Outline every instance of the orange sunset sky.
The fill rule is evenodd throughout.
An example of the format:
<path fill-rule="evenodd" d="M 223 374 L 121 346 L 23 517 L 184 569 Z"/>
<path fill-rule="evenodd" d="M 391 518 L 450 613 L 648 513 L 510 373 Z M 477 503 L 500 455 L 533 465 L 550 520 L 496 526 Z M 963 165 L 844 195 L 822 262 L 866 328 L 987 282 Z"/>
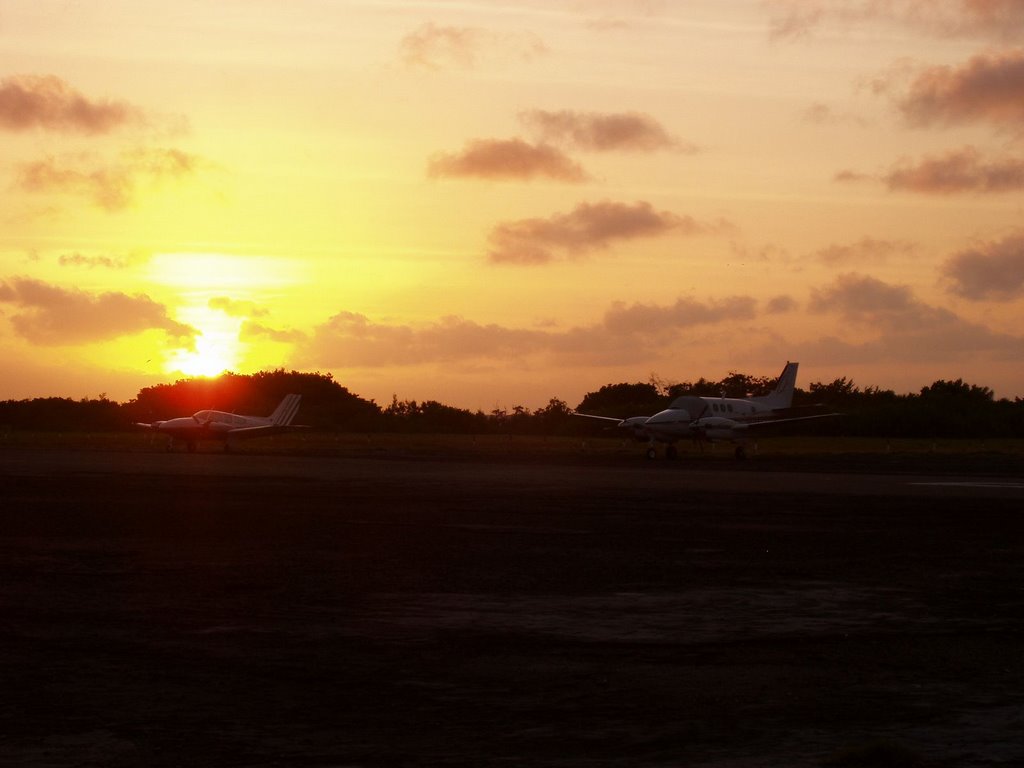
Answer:
<path fill-rule="evenodd" d="M 571 403 L 607 382 L 718 378 L 732 370 L 774 377 L 787 359 L 801 361 L 800 386 L 848 375 L 857 383 L 913 392 L 941 377 L 990 386 L 1003 398 L 1024 393 L 1024 0 L 804 0 L 537 0 L 533 2 L 358 0 L 3 0 L 0 17 L 0 399 L 50 396 L 131 398 L 141 387 L 190 375 L 279 368 L 326 372 L 363 398 L 437 400 L 464 408 L 539 407 L 555 396 Z"/>

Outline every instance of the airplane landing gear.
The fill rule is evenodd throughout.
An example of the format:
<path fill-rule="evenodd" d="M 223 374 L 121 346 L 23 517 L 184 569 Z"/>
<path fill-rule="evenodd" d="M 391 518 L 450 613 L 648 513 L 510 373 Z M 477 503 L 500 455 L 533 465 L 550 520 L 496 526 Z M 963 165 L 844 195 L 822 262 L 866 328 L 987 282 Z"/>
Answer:
<path fill-rule="evenodd" d="M 646 452 L 646 456 L 648 460 L 653 460 L 657 458 L 657 452 L 653 444 L 647 448 Z"/>

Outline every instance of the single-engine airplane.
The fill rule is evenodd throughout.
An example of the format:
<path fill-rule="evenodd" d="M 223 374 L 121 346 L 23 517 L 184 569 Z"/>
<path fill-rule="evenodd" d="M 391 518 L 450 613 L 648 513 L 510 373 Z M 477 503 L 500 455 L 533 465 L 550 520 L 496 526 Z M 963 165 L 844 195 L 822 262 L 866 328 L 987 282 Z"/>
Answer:
<path fill-rule="evenodd" d="M 735 455 L 737 459 L 746 459 L 746 444 L 753 439 L 757 431 L 769 425 L 839 416 L 835 413 L 817 413 L 809 415 L 795 415 L 786 411 L 791 409 L 798 367 L 798 363 L 788 361 L 773 391 L 767 395 L 744 398 L 684 396 L 677 397 L 668 408 L 648 417 L 640 416 L 621 419 L 574 412 L 577 416 L 613 422 L 619 428 L 629 430 L 636 441 L 648 443 L 647 458 L 656 458 L 655 442 L 666 443 L 665 458 L 673 458 L 677 455 L 675 444 L 679 439 L 693 439 L 700 444 L 724 440 L 736 443 Z"/>
<path fill-rule="evenodd" d="M 213 410 L 201 410 L 190 416 L 149 423 L 136 423 L 136 426 L 147 428 L 166 435 L 173 441 L 178 440 L 185 443 L 189 452 L 195 451 L 197 442 L 201 440 L 223 440 L 225 452 L 230 450 L 230 440 L 267 436 L 284 432 L 308 428 L 304 425 L 291 424 L 299 408 L 301 395 L 288 393 L 269 417 L 242 415 Z"/>

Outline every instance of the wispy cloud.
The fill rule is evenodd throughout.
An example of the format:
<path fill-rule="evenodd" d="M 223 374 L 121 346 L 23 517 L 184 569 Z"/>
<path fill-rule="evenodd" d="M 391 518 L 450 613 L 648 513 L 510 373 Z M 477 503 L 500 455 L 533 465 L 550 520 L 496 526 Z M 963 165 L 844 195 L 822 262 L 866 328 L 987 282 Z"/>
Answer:
<path fill-rule="evenodd" d="M 656 305 L 636 303 L 630 305 L 616 304 L 604 315 L 603 329 L 616 334 L 649 334 L 655 328 L 679 328 L 720 323 L 724 321 L 753 318 L 756 313 L 756 301 L 748 296 L 734 296 L 726 299 L 702 301 L 689 297 L 680 298 L 672 305 Z"/>
<path fill-rule="evenodd" d="M 210 298 L 207 303 L 209 308 L 221 311 L 232 317 L 261 317 L 268 314 L 268 310 L 258 306 L 253 301 L 232 299 L 229 297 L 220 296 Z"/>
<path fill-rule="evenodd" d="M 298 329 L 275 329 L 252 320 L 246 320 L 242 325 L 239 335 L 241 341 L 251 341 L 259 339 L 267 339 L 279 343 L 296 344 L 307 340 L 307 335 Z"/>
<path fill-rule="evenodd" d="M 1018 233 L 1000 240 L 985 243 L 977 247 L 959 252 L 946 261 L 942 268 L 943 275 L 950 281 L 952 292 L 969 299 L 979 301 L 984 300 L 1007 301 L 1024 297 L 1024 233 Z"/>
<path fill-rule="evenodd" d="M 801 116 L 804 122 L 819 125 L 851 125 L 864 128 L 868 123 L 865 119 L 853 113 L 839 112 L 829 105 L 822 102 L 815 102 L 804 110 Z"/>
<path fill-rule="evenodd" d="M 400 55 L 406 67 L 432 70 L 451 69 L 472 69 L 478 66 L 483 59 L 510 58 L 529 60 L 547 53 L 547 48 L 541 39 L 532 33 L 498 33 L 484 28 L 440 25 L 430 22 L 422 25 L 405 36 L 400 43 Z"/>
<path fill-rule="evenodd" d="M 520 113 L 520 120 L 530 129 L 536 132 L 543 141 L 559 144 L 568 144 L 580 149 L 599 152 L 616 151 L 649 152 L 668 149 L 691 153 L 699 150 L 695 145 L 680 141 L 671 135 L 659 122 L 649 115 L 635 112 L 617 113 L 586 113 L 567 110 L 556 111 L 531 110 Z"/>
<path fill-rule="evenodd" d="M 21 190 L 32 193 L 49 194 L 66 194 L 86 198 L 99 207 L 112 212 L 127 208 L 133 203 L 138 184 L 143 179 L 155 184 L 165 180 L 179 179 L 195 172 L 205 162 L 197 156 L 176 149 L 152 148 L 124 153 L 119 160 L 109 164 L 95 157 L 79 156 L 58 159 L 53 157 L 20 165 L 15 182 Z"/>
<path fill-rule="evenodd" d="M 520 139 L 504 140 L 475 140 L 468 143 L 460 153 L 441 153 L 432 158 L 428 166 L 428 176 L 436 178 L 447 177 L 451 178 L 468 177 L 497 180 L 527 180 L 539 177 L 544 177 L 559 181 L 576 183 L 588 180 L 589 176 L 581 166 L 555 147 L 546 144 L 532 145 Z"/>
<path fill-rule="evenodd" d="M 58 257 L 58 264 L 63 267 L 78 267 L 116 269 L 123 269 L 129 267 L 129 260 L 125 258 L 102 255 L 89 256 L 76 252 L 75 253 L 63 254 Z"/>
<path fill-rule="evenodd" d="M 575 258 L 596 250 L 602 250 L 617 242 L 674 234 L 691 235 L 721 232 L 728 228 L 726 223 L 703 224 L 688 216 L 682 216 L 666 211 L 656 211 L 650 203 L 643 201 L 632 204 L 605 201 L 597 203 L 582 203 L 567 214 L 556 214 L 546 219 L 535 218 L 499 223 L 489 235 L 491 246 L 488 256 L 492 263 L 535 265 L 547 263 L 560 256 Z"/>
<path fill-rule="evenodd" d="M 63 80 L 55 76 L 19 75 L 0 79 L 0 130 L 21 131 L 36 129 L 91 135 L 107 133 L 127 125 L 139 125 L 145 122 L 141 110 L 123 102 L 96 100 L 90 100 Z"/>
<path fill-rule="evenodd" d="M 910 242 L 878 239 L 865 236 L 857 242 L 846 244 L 832 244 L 813 253 L 815 260 L 830 266 L 840 266 L 850 268 L 887 262 L 895 256 L 907 257 L 916 254 L 916 245 Z"/>
<path fill-rule="evenodd" d="M 177 344 L 192 348 L 198 330 L 171 319 L 165 306 L 154 301 L 144 294 L 129 295 L 118 292 L 94 294 L 75 289 L 66 289 L 30 278 L 14 278 L 0 283 L 0 303 L 10 304 L 15 308 L 10 321 L 16 333 L 32 343 L 48 346 L 71 345 L 103 341 L 152 329 L 162 330 Z"/>
<path fill-rule="evenodd" d="M 943 3 L 924 0 L 807 0 L 768 0 L 771 38 L 781 40 L 805 37 L 811 34 L 820 26 L 827 23 L 846 25 L 876 22 L 895 23 L 933 36 L 954 37 L 977 37 L 1000 40 L 1015 40 L 1024 29 L 1024 6 L 1020 0 L 960 0 Z"/>

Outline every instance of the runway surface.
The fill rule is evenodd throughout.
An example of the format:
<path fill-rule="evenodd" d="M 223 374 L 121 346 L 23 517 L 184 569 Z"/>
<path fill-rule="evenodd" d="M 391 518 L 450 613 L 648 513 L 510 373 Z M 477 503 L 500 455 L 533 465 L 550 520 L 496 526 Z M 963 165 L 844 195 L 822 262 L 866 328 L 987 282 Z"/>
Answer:
<path fill-rule="evenodd" d="M 763 462 L 743 466 L 582 457 L 558 462 L 349 457 L 0 450 L 0 766 L 484 766 L 1007 766 L 1024 764 L 1024 483 L 1012 476 L 807 472 L 768 470 Z"/>
<path fill-rule="evenodd" d="M 439 486 L 453 484 L 504 489 L 534 486 L 538 488 L 587 487 L 597 489 L 641 488 L 657 492 L 720 491 L 743 494 L 788 493 L 851 496 L 892 496 L 994 498 L 1024 498 L 1024 477 L 1002 477 L 938 474 L 892 474 L 774 471 L 760 471 L 749 466 L 719 463 L 714 465 L 658 461 L 648 462 L 625 456 L 619 462 L 582 460 L 546 464 L 541 461 L 474 461 L 433 459 L 373 458 L 202 453 L 63 451 L 0 451 L 0 476 L 62 476 L 107 475 L 211 477 L 310 480 L 325 482 L 397 482 Z"/>

